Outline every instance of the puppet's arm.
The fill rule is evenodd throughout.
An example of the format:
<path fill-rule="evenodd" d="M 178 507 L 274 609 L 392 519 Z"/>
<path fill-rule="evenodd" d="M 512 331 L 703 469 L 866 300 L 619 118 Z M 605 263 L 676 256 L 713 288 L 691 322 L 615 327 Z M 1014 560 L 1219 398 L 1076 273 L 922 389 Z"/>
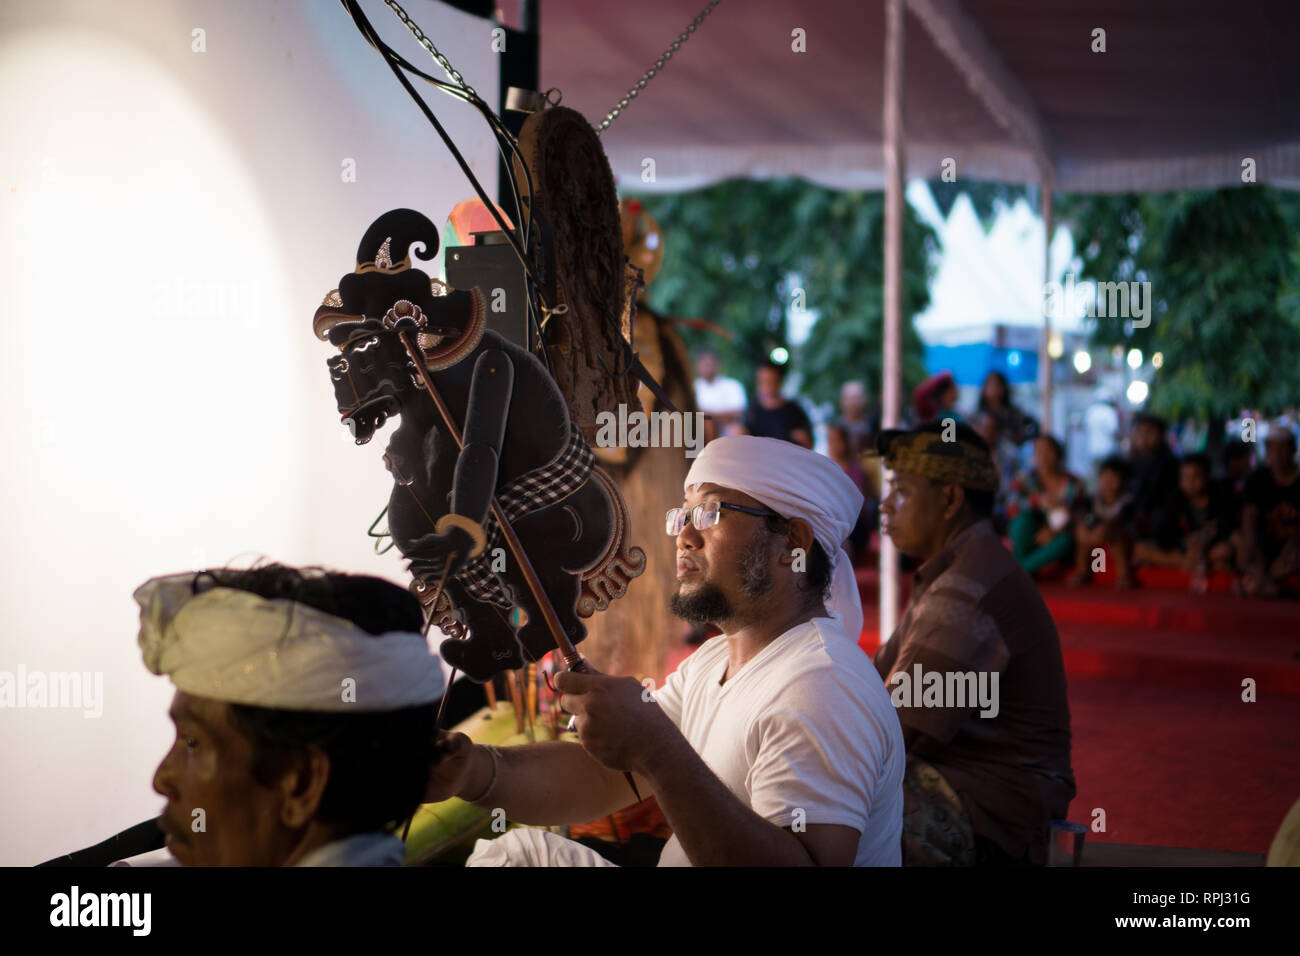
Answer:
<path fill-rule="evenodd" d="M 450 511 L 437 522 L 436 533 L 419 539 L 413 548 L 412 571 L 441 576 L 448 556 L 455 551 L 450 574 L 483 549 L 485 537 L 483 528 L 497 481 L 498 465 L 513 388 L 513 363 L 503 351 L 489 348 L 478 356 L 472 376 L 462 446 L 455 468 Z"/>

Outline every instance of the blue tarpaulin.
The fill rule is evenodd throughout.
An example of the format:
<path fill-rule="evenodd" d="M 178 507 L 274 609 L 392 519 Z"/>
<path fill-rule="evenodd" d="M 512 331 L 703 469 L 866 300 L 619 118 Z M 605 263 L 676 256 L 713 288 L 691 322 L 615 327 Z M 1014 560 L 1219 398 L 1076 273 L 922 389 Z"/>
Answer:
<path fill-rule="evenodd" d="M 928 373 L 933 374 L 947 370 L 951 372 L 959 385 L 980 386 L 988 372 L 996 370 L 1003 373 L 1011 385 L 1033 383 L 1038 380 L 1038 354 L 1030 350 L 998 347 L 988 343 L 971 343 L 955 346 L 925 346 L 924 363 Z"/>

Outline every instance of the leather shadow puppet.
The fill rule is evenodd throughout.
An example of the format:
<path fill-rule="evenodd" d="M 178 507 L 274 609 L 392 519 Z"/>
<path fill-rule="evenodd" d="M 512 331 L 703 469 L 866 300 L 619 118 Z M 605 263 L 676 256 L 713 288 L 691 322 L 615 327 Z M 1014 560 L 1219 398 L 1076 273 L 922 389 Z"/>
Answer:
<path fill-rule="evenodd" d="M 587 635 L 582 620 L 624 594 L 629 581 L 645 569 L 644 552 L 627 546 L 628 521 L 624 500 L 612 480 L 598 467 L 554 380 L 536 357 L 487 327 L 484 295 L 479 289 L 451 290 L 411 265 L 410 247 L 422 243 L 419 259 L 430 260 L 439 248 L 438 230 L 425 215 L 401 208 L 384 214 L 368 228 L 358 247 L 355 271 L 344 276 L 314 315 L 313 330 L 340 350 L 328 363 L 339 411 L 358 444 L 366 444 L 391 416 L 401 416 L 383 457 L 395 481 L 388 507 L 389 531 L 414 577 L 412 586 L 430 621 L 452 637 L 441 644 L 442 658 L 479 682 L 542 656 L 556 647 L 539 606 L 490 509 L 494 496 L 523 547 L 567 637 L 575 645 Z M 404 340 L 413 344 L 446 411 L 445 416 L 424 386 Z M 447 419 L 464 439 L 460 447 Z"/>

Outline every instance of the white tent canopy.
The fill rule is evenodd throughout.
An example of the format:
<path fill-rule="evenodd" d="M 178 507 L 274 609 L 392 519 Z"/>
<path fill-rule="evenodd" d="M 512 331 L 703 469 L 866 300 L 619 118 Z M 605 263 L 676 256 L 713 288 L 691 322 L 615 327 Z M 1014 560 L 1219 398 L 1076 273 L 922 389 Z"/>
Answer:
<path fill-rule="evenodd" d="M 953 345 L 971 341 L 987 341 L 991 325 L 1041 328 L 1043 320 L 1044 298 L 1041 252 L 1044 241 L 1044 222 L 1023 198 L 997 215 L 987 233 L 967 195 L 959 195 L 946 217 L 939 211 L 925 182 L 913 181 L 907 189 L 908 201 L 920 219 L 935 229 L 944 253 L 929 288 L 931 304 L 914 318 L 916 330 L 927 343 Z M 1062 227 L 1053 233 L 1051 277 L 1064 285 L 1074 260 L 1074 245 L 1070 232 Z M 1061 333 L 1078 333 L 1084 331 L 1083 310 L 1063 307 L 1052 325 Z"/>
<path fill-rule="evenodd" d="M 957 177 L 1038 183 L 1049 173 L 1056 189 L 1067 191 L 1161 191 L 1242 184 L 1242 160 L 1254 159 L 1257 181 L 1300 189 L 1300 112 L 1293 102 L 1300 80 L 1300 5 L 1290 0 L 1255 0 L 1240 4 L 1199 0 L 907 0 L 904 80 L 908 177 L 938 177 L 944 158 L 955 160 Z M 799 175 L 836 187 L 882 189 L 883 4 L 874 0 L 817 0 L 798 6 L 786 0 L 723 0 L 602 137 L 615 172 L 624 185 L 672 191 L 729 177 Z M 541 4 L 541 84 L 562 89 L 565 104 L 598 123 L 705 5 L 703 0 L 662 0 L 648 7 L 548 0 Z M 646 158 L 655 160 L 655 181 L 641 182 Z M 1094 52 L 1096 30 L 1104 30 L 1105 52 Z M 800 29 L 807 52 L 792 51 Z"/>

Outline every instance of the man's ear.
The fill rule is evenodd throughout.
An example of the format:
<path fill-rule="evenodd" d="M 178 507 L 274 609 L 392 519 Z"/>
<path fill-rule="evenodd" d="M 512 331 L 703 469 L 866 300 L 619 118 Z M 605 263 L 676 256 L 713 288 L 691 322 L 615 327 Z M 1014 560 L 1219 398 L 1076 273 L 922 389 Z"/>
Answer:
<path fill-rule="evenodd" d="M 796 518 L 788 520 L 783 552 L 778 561 L 783 564 L 791 564 L 795 561 L 797 549 L 802 549 L 803 562 L 802 566 L 806 567 L 808 555 L 815 539 L 811 526 L 807 520 L 800 518 Z"/>
<path fill-rule="evenodd" d="M 943 486 L 943 496 L 944 506 L 942 514 L 945 520 L 950 520 L 961 512 L 965 504 L 965 490 L 961 485 L 952 484 Z"/>
<path fill-rule="evenodd" d="M 308 749 L 307 756 L 281 778 L 279 785 L 282 799 L 281 808 L 281 823 L 292 828 L 301 828 L 317 815 L 330 774 L 330 761 L 328 755 L 321 749 L 314 747 Z"/>

